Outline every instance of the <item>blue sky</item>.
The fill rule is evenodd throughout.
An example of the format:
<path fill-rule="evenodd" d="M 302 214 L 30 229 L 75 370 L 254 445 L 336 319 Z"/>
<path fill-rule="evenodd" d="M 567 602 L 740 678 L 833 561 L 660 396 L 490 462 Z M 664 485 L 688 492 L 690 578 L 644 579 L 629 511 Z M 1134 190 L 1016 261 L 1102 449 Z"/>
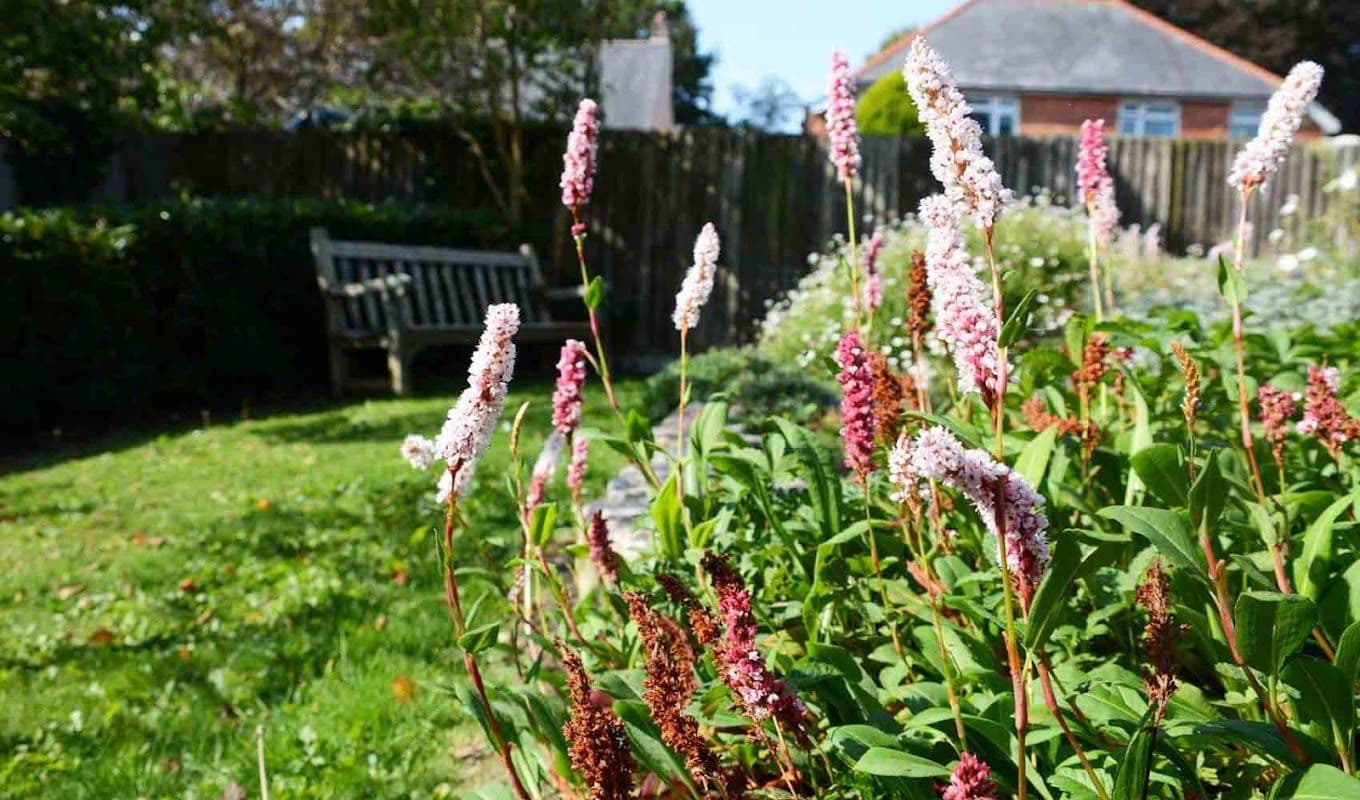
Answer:
<path fill-rule="evenodd" d="M 700 48 L 717 52 L 718 60 L 713 74 L 716 110 L 726 114 L 736 110 L 730 89 L 735 85 L 755 88 L 766 75 L 784 79 L 804 101 L 824 95 L 832 50 L 842 48 L 855 68 L 891 32 L 909 25 L 923 25 L 956 5 L 962 0 L 688 0 L 687 5 L 699 31 Z"/>

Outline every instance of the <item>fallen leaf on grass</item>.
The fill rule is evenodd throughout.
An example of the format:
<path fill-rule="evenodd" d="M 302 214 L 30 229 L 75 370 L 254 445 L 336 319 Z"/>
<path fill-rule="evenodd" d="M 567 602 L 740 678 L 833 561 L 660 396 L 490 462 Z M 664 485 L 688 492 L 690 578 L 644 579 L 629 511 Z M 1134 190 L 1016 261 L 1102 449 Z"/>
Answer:
<path fill-rule="evenodd" d="M 82 582 L 59 587 L 56 591 L 57 598 L 61 600 L 67 600 L 85 590 L 85 586 Z"/>
<path fill-rule="evenodd" d="M 416 685 L 409 677 L 400 675 L 393 679 L 392 684 L 393 693 L 397 702 L 402 703 L 409 703 L 415 698 L 417 691 Z"/>
<path fill-rule="evenodd" d="M 195 591 L 197 587 L 195 581 L 191 578 L 186 578 L 178 583 L 179 589 L 184 592 L 191 592 Z"/>
<path fill-rule="evenodd" d="M 87 637 L 87 643 L 93 646 L 103 646 L 112 643 L 116 638 L 115 634 L 106 627 L 101 626 Z"/>
<path fill-rule="evenodd" d="M 207 623 L 213 615 L 213 609 L 208 608 L 198 615 L 198 616 L 194 621 L 195 626 L 201 626 Z"/>

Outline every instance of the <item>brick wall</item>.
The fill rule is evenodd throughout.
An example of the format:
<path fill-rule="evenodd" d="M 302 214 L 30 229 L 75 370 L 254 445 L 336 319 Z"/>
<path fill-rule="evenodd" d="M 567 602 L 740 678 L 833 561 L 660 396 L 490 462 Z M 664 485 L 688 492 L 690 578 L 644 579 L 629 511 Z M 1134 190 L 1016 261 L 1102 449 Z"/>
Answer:
<path fill-rule="evenodd" d="M 1117 126 L 1119 97 L 1106 95 L 1074 96 L 1043 94 L 1022 94 L 1020 98 L 1021 106 L 1021 136 L 1077 136 L 1082 120 L 1105 118 L 1108 131 L 1114 132 Z M 1229 103 L 1222 101 L 1181 101 L 1181 139 L 1226 139 L 1228 131 Z"/>

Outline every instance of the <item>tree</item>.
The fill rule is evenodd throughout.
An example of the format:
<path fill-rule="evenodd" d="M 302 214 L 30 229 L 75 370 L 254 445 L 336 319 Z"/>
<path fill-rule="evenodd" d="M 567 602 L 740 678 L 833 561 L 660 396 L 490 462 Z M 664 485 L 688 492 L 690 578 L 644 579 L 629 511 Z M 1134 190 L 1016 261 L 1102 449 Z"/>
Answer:
<path fill-rule="evenodd" d="M 99 178 L 101 166 L 119 132 L 135 123 L 139 112 L 155 104 L 157 95 L 156 48 L 167 32 L 160 0 L 65 0 L 57 10 L 51 0 L 9 0 L 0 21 L 0 137 L 12 146 L 8 158 L 15 170 L 25 203 L 46 203 L 81 197 Z"/>
<path fill-rule="evenodd" d="M 900 70 L 892 70 L 869 87 L 858 100 L 855 112 L 857 127 L 862 134 L 892 136 L 921 134 L 924 129 L 918 118 L 917 110 L 907 89 L 903 75 Z"/>
<path fill-rule="evenodd" d="M 734 99 L 742 109 L 740 120 L 746 126 L 762 130 L 784 130 L 798 121 L 798 114 L 804 107 L 804 103 L 786 81 L 773 76 L 765 76 L 757 86 L 752 88 L 736 86 L 732 89 Z"/>
<path fill-rule="evenodd" d="M 1283 74 L 1296 62 L 1307 59 L 1316 61 L 1325 68 L 1326 74 L 1318 100 L 1340 119 L 1345 129 L 1353 131 L 1360 127 L 1360 3 L 1331 0 L 1133 0 L 1137 5 L 1180 27 L 1276 73 Z"/>

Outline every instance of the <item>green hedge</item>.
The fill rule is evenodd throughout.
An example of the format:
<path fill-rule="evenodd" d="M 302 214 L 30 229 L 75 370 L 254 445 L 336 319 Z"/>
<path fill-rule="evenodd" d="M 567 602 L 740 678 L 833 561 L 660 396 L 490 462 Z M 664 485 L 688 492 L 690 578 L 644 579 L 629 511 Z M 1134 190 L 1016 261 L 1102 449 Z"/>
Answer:
<path fill-rule="evenodd" d="M 204 200 L 129 207 L 18 211 L 0 216 L 0 370 L 0 430 L 15 431 L 65 424 L 102 424 L 117 418 L 173 407 L 212 406 L 259 394 L 324 386 L 327 374 L 323 313 L 308 244 L 309 227 L 327 226 L 334 236 L 471 247 L 505 248 L 518 238 L 493 216 L 434 207 L 307 200 Z"/>

